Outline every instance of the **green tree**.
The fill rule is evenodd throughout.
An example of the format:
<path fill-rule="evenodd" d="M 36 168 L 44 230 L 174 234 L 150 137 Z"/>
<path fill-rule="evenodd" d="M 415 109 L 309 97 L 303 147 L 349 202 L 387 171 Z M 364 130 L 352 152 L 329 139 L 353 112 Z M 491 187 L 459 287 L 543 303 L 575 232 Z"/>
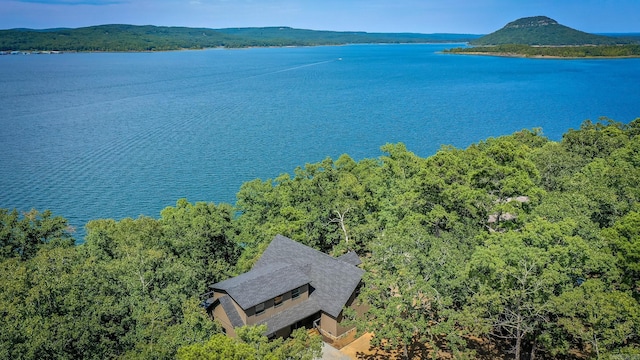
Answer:
<path fill-rule="evenodd" d="M 192 342 L 196 339 L 202 340 L 210 337 L 211 333 L 218 331 L 215 323 L 211 322 L 197 306 L 199 296 L 207 281 L 199 275 L 203 272 L 201 264 L 183 260 L 173 242 L 164 237 L 164 225 L 158 220 L 141 217 L 137 219 L 125 219 L 118 222 L 111 220 L 99 220 L 90 222 L 87 226 L 88 231 L 85 245 L 88 259 L 95 259 L 92 268 L 99 270 L 94 281 L 99 285 L 98 296 L 109 306 L 91 308 L 100 314 L 101 321 L 105 321 L 104 328 L 119 332 L 116 349 L 118 355 L 130 358 L 169 358 L 174 357 L 178 347 Z"/>
<path fill-rule="evenodd" d="M 216 282 L 226 278 L 232 273 L 240 252 L 239 246 L 236 242 L 235 236 L 236 232 L 233 224 L 234 210 L 230 205 L 199 202 L 191 205 L 186 199 L 179 199 L 174 207 L 168 207 L 162 210 L 159 222 L 162 226 L 162 236 L 179 258 L 181 263 L 185 264 L 197 271 L 197 275 L 203 285 Z"/>
<path fill-rule="evenodd" d="M 498 339 L 509 341 L 513 346 L 515 358 L 519 359 L 526 344 L 531 343 L 531 353 L 535 352 L 553 327 L 549 328 L 554 308 L 554 299 L 561 294 L 572 289 L 578 282 L 589 277 L 607 277 L 612 270 L 612 260 L 611 256 L 601 252 L 597 245 L 588 243 L 583 239 L 574 235 L 575 223 L 570 222 L 550 223 L 541 219 L 536 219 L 519 232 L 495 233 L 488 237 L 484 245 L 474 252 L 468 266 L 469 276 L 472 286 L 473 296 L 469 301 L 470 312 L 477 314 L 479 309 L 485 326 L 491 330 L 490 335 Z"/>
<path fill-rule="evenodd" d="M 213 335 L 207 342 L 193 344 L 181 347 L 178 351 L 177 356 L 179 360 L 202 359 L 208 360 L 227 359 L 250 360 L 312 360 L 321 357 L 321 339 L 318 335 L 310 336 L 305 329 L 298 329 L 293 332 L 291 338 L 269 340 L 264 334 L 267 325 L 259 326 L 246 326 L 237 329 L 238 338 L 230 338 L 222 334 Z"/>
<path fill-rule="evenodd" d="M 578 287 L 564 293 L 554 300 L 559 317 L 557 321 L 558 325 L 572 337 L 580 342 L 581 346 L 595 358 L 600 359 L 606 354 L 610 355 L 619 351 L 629 344 L 637 344 L 639 340 L 640 328 L 640 304 L 628 293 L 610 289 L 605 283 L 598 279 L 588 279 Z"/>
<path fill-rule="evenodd" d="M 576 153 L 568 151 L 561 143 L 555 142 L 550 142 L 541 148 L 535 150 L 532 158 L 540 174 L 540 184 L 546 191 L 561 191 L 566 189 L 566 184 L 568 180 L 575 173 L 589 160 Z"/>
<path fill-rule="evenodd" d="M 28 212 L 24 213 L 20 216 L 16 209 L 9 211 L 6 209 L 0 209 L 0 259 L 5 259 L 9 257 L 16 256 L 24 260 L 31 258 L 35 255 L 40 247 L 45 244 L 52 246 L 61 246 L 68 247 L 73 245 L 74 241 L 71 236 L 72 230 L 68 224 L 67 220 L 59 216 L 55 216 L 48 210 L 41 213 L 34 209 Z"/>
<path fill-rule="evenodd" d="M 635 294 L 636 300 L 640 300 L 640 296 L 637 289 L 640 289 L 640 212 L 634 211 L 629 213 L 618 221 L 613 227 L 603 231 L 603 236 L 606 238 L 612 252 L 617 260 L 617 264 L 622 274 L 622 281 L 626 289 L 636 289 Z"/>
<path fill-rule="evenodd" d="M 624 146 L 628 142 L 629 138 L 625 131 L 625 125 L 607 118 L 602 118 L 595 123 L 589 120 L 584 121 L 581 125 L 579 130 L 571 129 L 564 134 L 562 140 L 562 144 L 568 151 L 578 154 L 586 160 L 590 160 L 599 157 L 606 157 L 617 149 Z"/>
<path fill-rule="evenodd" d="M 249 344 L 230 338 L 223 334 L 214 334 L 205 344 L 194 344 L 185 346 L 180 348 L 177 353 L 178 360 L 249 360 L 258 359 L 255 348 Z"/>
<path fill-rule="evenodd" d="M 455 256 L 441 252 L 442 248 L 431 248 L 431 236 L 422 227 L 407 227 L 407 233 L 402 234 L 394 233 L 386 234 L 371 245 L 371 256 L 365 260 L 366 272 L 363 279 L 365 284 L 360 295 L 362 301 L 369 306 L 363 318 L 356 321 L 360 330 L 370 331 L 375 334 L 371 344 L 391 350 L 400 349 L 403 358 L 410 359 L 416 355 L 427 356 L 419 351 L 426 342 L 433 350 L 432 356 L 436 356 L 439 349 L 446 348 L 459 355 L 464 351 L 464 341 L 456 327 L 452 309 L 454 302 L 454 298 L 449 291 L 456 288 L 454 279 L 447 276 L 448 271 L 460 264 Z"/>

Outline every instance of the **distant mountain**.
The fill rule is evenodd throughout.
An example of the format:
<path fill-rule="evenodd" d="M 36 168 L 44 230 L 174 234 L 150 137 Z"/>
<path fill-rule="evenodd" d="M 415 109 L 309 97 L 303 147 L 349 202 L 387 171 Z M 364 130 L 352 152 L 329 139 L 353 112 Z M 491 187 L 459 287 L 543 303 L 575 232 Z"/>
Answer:
<path fill-rule="evenodd" d="M 22 29 L 0 30 L 0 51 L 32 51 L 36 50 L 83 51 L 156 51 L 224 47 L 231 48 L 240 47 L 337 45 L 353 43 L 401 43 L 466 42 L 479 37 L 479 35 L 455 34 L 378 33 L 321 31 L 298 29 L 286 27 L 237 28 L 221 29 L 120 25 L 101 25 L 74 29 L 61 28 L 40 30 Z"/>
<path fill-rule="evenodd" d="M 511 44 L 534 45 L 560 46 L 597 45 L 607 45 L 624 44 L 634 42 L 628 38 L 625 39 L 600 35 L 589 34 L 560 24 L 556 21 L 545 16 L 530 17 L 522 18 L 509 23 L 501 29 L 492 33 L 469 42 L 472 45 L 496 45 Z"/>

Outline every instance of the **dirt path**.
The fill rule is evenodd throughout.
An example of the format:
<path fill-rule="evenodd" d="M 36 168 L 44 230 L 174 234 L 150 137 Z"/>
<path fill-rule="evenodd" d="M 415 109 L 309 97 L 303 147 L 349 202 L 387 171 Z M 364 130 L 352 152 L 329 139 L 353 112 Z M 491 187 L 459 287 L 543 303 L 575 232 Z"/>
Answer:
<path fill-rule="evenodd" d="M 322 354 L 322 360 L 348 360 L 353 359 L 348 356 L 342 353 L 341 351 L 334 348 L 330 345 L 326 343 L 323 343 Z"/>
<path fill-rule="evenodd" d="M 344 347 L 340 351 L 350 359 L 355 360 L 359 360 L 366 359 L 370 360 L 385 359 L 394 359 L 398 358 L 397 354 L 387 352 L 381 349 L 372 349 L 370 345 L 370 341 L 373 337 L 373 333 L 365 333 L 365 334 Z"/>

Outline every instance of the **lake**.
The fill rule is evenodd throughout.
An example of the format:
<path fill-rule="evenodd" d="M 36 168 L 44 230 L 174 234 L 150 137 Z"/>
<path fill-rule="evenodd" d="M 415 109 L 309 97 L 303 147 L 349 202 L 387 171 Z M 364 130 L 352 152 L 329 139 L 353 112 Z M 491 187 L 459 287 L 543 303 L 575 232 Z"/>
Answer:
<path fill-rule="evenodd" d="M 233 202 L 242 183 L 257 178 L 273 178 L 284 172 L 292 173 L 295 167 L 347 153 L 357 160 L 383 155 L 378 148 L 386 143 L 404 142 L 410 150 L 421 156 L 431 156 L 444 144 L 463 148 L 486 138 L 509 134 L 522 129 L 542 128 L 544 135 L 558 141 L 566 130 L 579 127 L 583 120 L 604 116 L 626 123 L 640 117 L 640 59 L 574 60 L 508 58 L 440 54 L 440 50 L 460 44 L 362 45 L 292 48 L 264 48 L 143 53 L 113 53 L 12 56 L 0 56 L 0 208 L 50 210 L 69 219 L 82 238 L 84 224 L 91 219 L 136 217 L 142 214 L 158 218 L 160 210 L 184 197 L 190 201 Z"/>

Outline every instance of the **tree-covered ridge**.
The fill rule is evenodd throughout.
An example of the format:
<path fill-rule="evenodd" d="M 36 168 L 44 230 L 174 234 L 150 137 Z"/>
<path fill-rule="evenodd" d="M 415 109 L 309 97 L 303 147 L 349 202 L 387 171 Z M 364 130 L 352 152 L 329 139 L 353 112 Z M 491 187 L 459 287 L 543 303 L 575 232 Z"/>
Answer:
<path fill-rule="evenodd" d="M 51 51 L 55 50 L 62 51 L 138 51 L 171 50 L 182 48 L 200 48 L 221 46 L 227 42 L 238 41 L 232 36 L 228 36 L 210 29 L 157 27 L 152 26 L 114 25 L 103 25 L 74 29 L 61 29 L 39 30 L 24 29 L 0 31 L 0 50 L 19 50 L 28 51 L 32 50 Z"/>
<path fill-rule="evenodd" d="M 236 342 L 219 335 L 219 327 L 204 316 L 198 297 L 210 283 L 248 270 L 276 233 L 337 256 L 351 249 L 359 253 L 366 271 L 360 299 L 371 307 L 364 318 L 352 320 L 360 330 L 375 332 L 373 343 L 412 358 L 452 355 L 456 358 L 607 358 L 613 355 L 640 355 L 640 119 L 624 124 L 604 119 L 568 131 L 559 142 L 547 140 L 539 130 L 524 130 L 508 136 L 487 139 L 464 149 L 445 147 L 429 158 L 418 157 L 401 144 L 386 144 L 381 157 L 356 161 L 347 155 L 298 168 L 291 174 L 245 183 L 238 193 L 237 205 L 178 202 L 162 211 L 158 219 L 93 220 L 88 226 L 84 245 L 73 246 L 64 219 L 48 214 L 0 211 L 0 282 L 0 358 L 199 358 L 207 354 L 256 358 L 313 357 L 299 350 L 315 342 L 299 333 L 295 339 L 267 345 L 258 328 L 246 329 Z"/>
<path fill-rule="evenodd" d="M 587 46 L 564 46 L 560 47 L 554 46 L 535 46 L 511 44 L 504 45 L 468 47 L 447 49 L 444 53 L 461 54 L 473 54 L 524 57 L 548 57 L 571 58 L 595 58 L 618 57 L 640 57 L 640 45 L 635 44 L 617 45 Z"/>
<path fill-rule="evenodd" d="M 522 18 L 507 24 L 501 29 L 489 34 L 468 42 L 472 45 L 493 45 L 512 44 L 535 45 L 557 46 L 602 45 L 612 45 L 630 43 L 630 39 L 616 38 L 600 35 L 591 34 L 576 30 L 560 24 L 554 20 L 544 16 Z"/>
<path fill-rule="evenodd" d="M 299 46 L 336 45 L 352 43 L 418 43 L 441 42 L 464 42 L 477 37 L 473 35 L 455 34 L 445 34 L 379 33 L 319 31 L 278 27 L 214 29 L 200 28 L 121 25 L 101 25 L 74 29 L 54 29 L 38 30 L 24 29 L 0 30 L 0 51 L 116 51 L 154 51 L 224 47 L 231 48 L 257 46 Z"/>

